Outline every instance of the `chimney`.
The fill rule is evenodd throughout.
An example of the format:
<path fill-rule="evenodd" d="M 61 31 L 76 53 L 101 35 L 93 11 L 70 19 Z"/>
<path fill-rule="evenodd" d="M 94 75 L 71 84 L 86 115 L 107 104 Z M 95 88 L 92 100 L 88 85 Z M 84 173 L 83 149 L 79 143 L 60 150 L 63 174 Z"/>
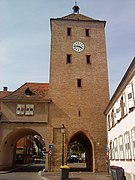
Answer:
<path fill-rule="evenodd" d="M 3 91 L 7 91 L 8 89 L 8 87 L 3 87 Z"/>

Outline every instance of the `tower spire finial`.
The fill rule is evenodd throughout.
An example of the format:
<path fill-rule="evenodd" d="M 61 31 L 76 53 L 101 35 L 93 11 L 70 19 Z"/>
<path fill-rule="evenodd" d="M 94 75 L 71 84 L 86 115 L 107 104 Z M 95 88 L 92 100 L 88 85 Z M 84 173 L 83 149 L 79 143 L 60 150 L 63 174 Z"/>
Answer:
<path fill-rule="evenodd" d="M 73 13 L 75 14 L 79 14 L 79 9 L 80 9 L 78 5 L 77 7 L 77 1 L 75 1 L 75 6 L 71 9 L 73 9 Z"/>

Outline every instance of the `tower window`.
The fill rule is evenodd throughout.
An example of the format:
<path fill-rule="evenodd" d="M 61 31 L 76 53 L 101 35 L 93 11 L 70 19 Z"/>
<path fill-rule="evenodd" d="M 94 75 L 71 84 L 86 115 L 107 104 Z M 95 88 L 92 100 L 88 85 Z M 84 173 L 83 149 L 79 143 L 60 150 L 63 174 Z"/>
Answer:
<path fill-rule="evenodd" d="M 67 28 L 67 36 L 71 36 L 71 28 Z"/>
<path fill-rule="evenodd" d="M 91 63 L 90 55 L 86 55 L 86 63 L 89 64 Z"/>
<path fill-rule="evenodd" d="M 77 79 L 77 87 L 82 87 L 82 79 Z"/>
<path fill-rule="evenodd" d="M 85 29 L 85 35 L 89 37 L 90 35 L 89 29 Z"/>
<path fill-rule="evenodd" d="M 79 109 L 78 114 L 79 118 L 81 115 L 81 111 Z"/>
<path fill-rule="evenodd" d="M 67 62 L 65 63 L 71 63 L 71 54 L 67 54 Z"/>

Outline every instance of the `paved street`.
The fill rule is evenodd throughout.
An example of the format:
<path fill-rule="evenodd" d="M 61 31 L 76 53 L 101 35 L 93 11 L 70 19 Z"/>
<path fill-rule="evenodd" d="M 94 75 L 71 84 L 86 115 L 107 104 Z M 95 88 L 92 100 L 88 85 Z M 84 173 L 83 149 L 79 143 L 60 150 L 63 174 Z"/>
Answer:
<path fill-rule="evenodd" d="M 69 180 L 112 180 L 110 176 L 105 173 L 98 173 L 82 172 L 70 172 L 69 175 Z M 46 180 L 60 180 L 60 174 L 59 172 L 55 173 L 57 172 L 53 173 L 55 172 L 49 173 L 51 172 L 44 172 L 46 173 L 42 173 L 42 176 L 46 178 Z"/>
<path fill-rule="evenodd" d="M 41 171 L 44 169 L 44 164 L 40 164 L 40 163 L 38 164 L 33 164 L 25 166 L 16 167 L 13 172 L 2 174 L 0 174 L 0 180 L 60 180 L 60 172 L 45 172 Z M 111 180 L 111 177 L 105 173 L 101 173 L 83 172 L 69 172 L 69 180 Z"/>
<path fill-rule="evenodd" d="M 1 174 L 0 175 L 0 180 L 60 180 L 60 174 L 59 172 L 53 173 L 48 172 L 44 173 L 41 173 L 42 176 L 40 176 L 40 171 L 39 173 L 37 172 L 11 172 L 13 173 Z M 98 173 L 81 172 L 72 172 L 71 174 L 70 172 L 69 180 L 111 180 L 111 177 L 106 174 Z"/>

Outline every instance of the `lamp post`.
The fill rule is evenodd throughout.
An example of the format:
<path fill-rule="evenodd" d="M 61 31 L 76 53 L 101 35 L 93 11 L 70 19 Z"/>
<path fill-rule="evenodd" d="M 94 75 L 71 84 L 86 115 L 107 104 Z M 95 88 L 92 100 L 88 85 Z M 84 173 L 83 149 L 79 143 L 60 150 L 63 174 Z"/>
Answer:
<path fill-rule="evenodd" d="M 62 166 L 64 166 L 64 137 L 66 129 L 65 128 L 64 124 L 63 123 L 61 128 L 62 140 Z"/>

